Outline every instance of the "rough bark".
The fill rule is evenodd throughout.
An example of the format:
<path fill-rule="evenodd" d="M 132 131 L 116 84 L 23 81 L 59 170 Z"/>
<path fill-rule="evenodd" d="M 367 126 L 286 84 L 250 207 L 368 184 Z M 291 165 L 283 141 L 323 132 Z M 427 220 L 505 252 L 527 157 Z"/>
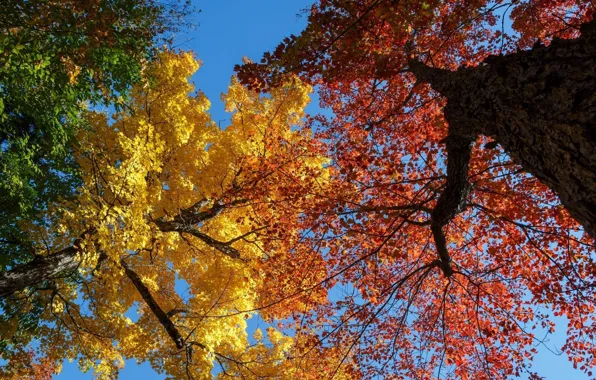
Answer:
<path fill-rule="evenodd" d="M 0 298 L 7 296 L 24 289 L 41 283 L 45 281 L 64 277 L 71 274 L 78 269 L 80 262 L 78 243 L 58 252 L 45 256 L 38 256 L 33 260 L 28 263 L 18 266 L 11 270 L 0 273 Z"/>
<path fill-rule="evenodd" d="M 461 68 L 454 72 L 429 67 L 420 62 L 410 61 L 410 68 L 420 81 L 426 82 L 447 98 L 445 113 L 451 133 L 470 135 L 486 135 L 492 137 L 522 167 L 552 189 L 559 197 L 562 203 L 589 235 L 596 238 L 596 20 L 581 26 L 581 37 L 571 40 L 553 40 L 549 46 L 536 45 L 533 49 L 504 56 L 491 56 L 479 67 Z M 450 154 L 448 160 L 454 159 Z"/>

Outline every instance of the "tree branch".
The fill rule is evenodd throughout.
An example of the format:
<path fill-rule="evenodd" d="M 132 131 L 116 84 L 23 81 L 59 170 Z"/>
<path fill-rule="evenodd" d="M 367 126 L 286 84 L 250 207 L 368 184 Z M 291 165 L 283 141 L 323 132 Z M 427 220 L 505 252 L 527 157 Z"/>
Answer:
<path fill-rule="evenodd" d="M 65 273 L 69 274 L 77 270 L 80 264 L 81 244 L 84 239 L 89 235 L 94 233 L 94 228 L 82 234 L 80 238 L 76 239 L 73 245 L 55 253 L 44 256 L 37 256 L 31 261 L 25 264 L 19 265 L 8 271 L 4 271 L 0 272 L 0 298 L 8 296 L 26 288 L 40 283 L 44 281 L 64 277 Z"/>
<path fill-rule="evenodd" d="M 209 246 L 216 249 L 232 259 L 241 259 L 240 252 L 228 243 L 222 242 L 213 238 L 206 234 L 201 232 L 192 225 L 185 224 L 172 221 L 155 220 L 154 222 L 162 232 L 171 232 L 186 233 L 194 236 Z"/>
<path fill-rule="evenodd" d="M 468 179 L 468 171 L 473 139 L 469 136 L 463 136 L 455 134 L 450 128 L 446 143 L 447 153 L 447 179 L 445 188 L 431 214 L 431 228 L 438 253 L 441 262 L 440 266 L 446 277 L 450 277 L 454 273 L 451 264 L 451 258 L 448 251 L 445 235 L 442 228 L 451 221 L 456 215 L 462 211 L 465 206 L 465 202 L 470 190 L 470 185 Z"/>
<path fill-rule="evenodd" d="M 124 269 L 126 274 L 151 310 L 174 342 L 178 349 L 182 349 L 184 346 L 184 339 L 166 312 L 162 309 L 153 296 L 150 291 L 136 272 L 132 270 L 124 260 L 120 260 L 120 264 Z"/>
<path fill-rule="evenodd" d="M 161 308 L 157 301 L 143 282 L 139 275 L 123 260 L 119 262 L 124 269 L 126 274 L 160 323 L 174 342 L 177 349 L 186 351 L 187 359 L 187 363 L 191 363 L 192 346 L 196 346 L 207 351 L 212 351 L 205 345 L 196 341 L 188 341 L 192 332 L 184 339 L 171 319 L 173 315 L 187 311 L 182 309 L 174 309 L 167 313 Z M 214 351 L 213 354 L 217 357 L 237 363 L 242 363 L 230 357 Z M 190 373 L 187 367 L 187 374 Z"/>
<path fill-rule="evenodd" d="M 216 249 L 232 259 L 241 259 L 239 251 L 230 245 L 236 240 L 226 242 L 222 242 L 213 238 L 206 234 L 199 231 L 195 226 L 200 223 L 214 218 L 224 209 L 229 206 L 244 203 L 246 200 L 237 200 L 228 204 L 216 203 L 210 208 L 203 211 L 198 211 L 211 201 L 204 198 L 190 207 L 181 211 L 173 220 L 169 221 L 163 217 L 152 221 L 162 232 L 171 232 L 186 233 L 196 237 L 209 246 Z"/>

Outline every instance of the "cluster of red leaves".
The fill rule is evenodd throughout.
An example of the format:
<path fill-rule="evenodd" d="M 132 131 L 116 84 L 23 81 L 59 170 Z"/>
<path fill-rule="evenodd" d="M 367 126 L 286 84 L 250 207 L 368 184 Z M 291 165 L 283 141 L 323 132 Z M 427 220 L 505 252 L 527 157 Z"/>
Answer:
<path fill-rule="evenodd" d="M 33 352 L 29 351 L 22 351 L 12 357 L 7 366 L 0 369 L 0 378 L 8 380 L 18 380 L 22 379 L 37 380 L 51 380 L 56 371 L 55 363 L 52 361 L 45 358 L 36 358 Z"/>

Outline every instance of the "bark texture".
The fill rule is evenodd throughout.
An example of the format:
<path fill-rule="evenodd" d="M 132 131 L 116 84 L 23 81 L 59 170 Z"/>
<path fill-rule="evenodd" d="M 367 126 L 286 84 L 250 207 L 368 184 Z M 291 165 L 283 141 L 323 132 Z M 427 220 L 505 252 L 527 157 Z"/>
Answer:
<path fill-rule="evenodd" d="M 445 116 L 449 124 L 449 135 L 471 136 L 484 135 L 492 137 L 522 167 L 552 189 L 570 213 L 584 228 L 587 233 L 596 239 L 596 20 L 581 26 L 581 37 L 571 40 L 553 40 L 549 46 L 536 45 L 533 49 L 504 56 L 490 56 L 480 67 L 462 68 L 455 72 L 430 67 L 420 62 L 410 61 L 410 68 L 420 81 L 426 82 L 447 98 Z M 453 161 L 463 161 L 448 151 L 448 165 Z"/>
<path fill-rule="evenodd" d="M 0 272 L 0 298 L 14 293 L 27 287 L 34 286 L 48 280 L 54 279 L 68 275 L 76 271 L 80 263 L 78 246 L 72 246 L 58 252 L 47 256 L 39 256 L 28 263 L 18 266 L 12 270 L 4 272 Z"/>

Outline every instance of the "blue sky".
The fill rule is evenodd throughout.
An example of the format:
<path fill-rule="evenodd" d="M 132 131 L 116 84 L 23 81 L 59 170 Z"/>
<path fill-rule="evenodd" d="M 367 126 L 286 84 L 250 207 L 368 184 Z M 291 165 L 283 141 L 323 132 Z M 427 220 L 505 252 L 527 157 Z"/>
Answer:
<path fill-rule="evenodd" d="M 226 92 L 235 64 L 241 63 L 242 57 L 246 56 L 256 61 L 260 59 L 263 53 L 276 47 L 282 39 L 290 34 L 298 34 L 306 24 L 306 16 L 301 11 L 312 4 L 312 0 L 262 0 L 252 1 L 230 0 L 220 1 L 195 1 L 196 5 L 202 11 L 197 17 L 199 24 L 197 29 L 180 37 L 179 48 L 195 51 L 203 64 L 194 78 L 197 88 L 202 90 L 212 102 L 211 114 L 216 122 L 228 119 L 229 115 L 224 112 L 223 104 L 220 100 L 221 93 Z"/>
<path fill-rule="evenodd" d="M 184 50 L 194 50 L 203 64 L 194 78 L 196 88 L 204 92 L 212 103 L 211 113 L 214 121 L 219 122 L 225 127 L 230 116 L 225 112 L 219 96 L 226 90 L 233 72 L 234 65 L 241 62 L 243 55 L 258 61 L 264 51 L 273 49 L 286 35 L 299 33 L 306 24 L 306 15 L 296 16 L 311 4 L 312 0 L 258 0 L 254 1 L 232 0 L 220 0 L 216 1 L 195 1 L 195 6 L 203 11 L 195 17 L 199 25 L 195 30 L 179 36 L 177 47 Z M 589 379 L 579 371 L 574 371 L 566 357 L 555 355 L 543 347 L 539 347 L 539 354 L 533 368 L 549 380 L 570 379 Z M 137 365 L 134 361 L 128 361 L 120 374 L 120 379 L 135 379 L 152 380 L 165 378 L 153 371 L 148 364 Z M 83 380 L 92 378 L 90 373 L 84 374 L 80 373 L 75 363 L 65 363 L 61 374 L 55 377 L 60 380 Z M 549 338 L 548 347 L 556 351 L 564 342 L 563 333 L 557 333 Z M 558 328 L 561 332 L 565 331 L 565 321 L 559 320 Z M 316 113 L 316 103 L 308 108 Z"/>

